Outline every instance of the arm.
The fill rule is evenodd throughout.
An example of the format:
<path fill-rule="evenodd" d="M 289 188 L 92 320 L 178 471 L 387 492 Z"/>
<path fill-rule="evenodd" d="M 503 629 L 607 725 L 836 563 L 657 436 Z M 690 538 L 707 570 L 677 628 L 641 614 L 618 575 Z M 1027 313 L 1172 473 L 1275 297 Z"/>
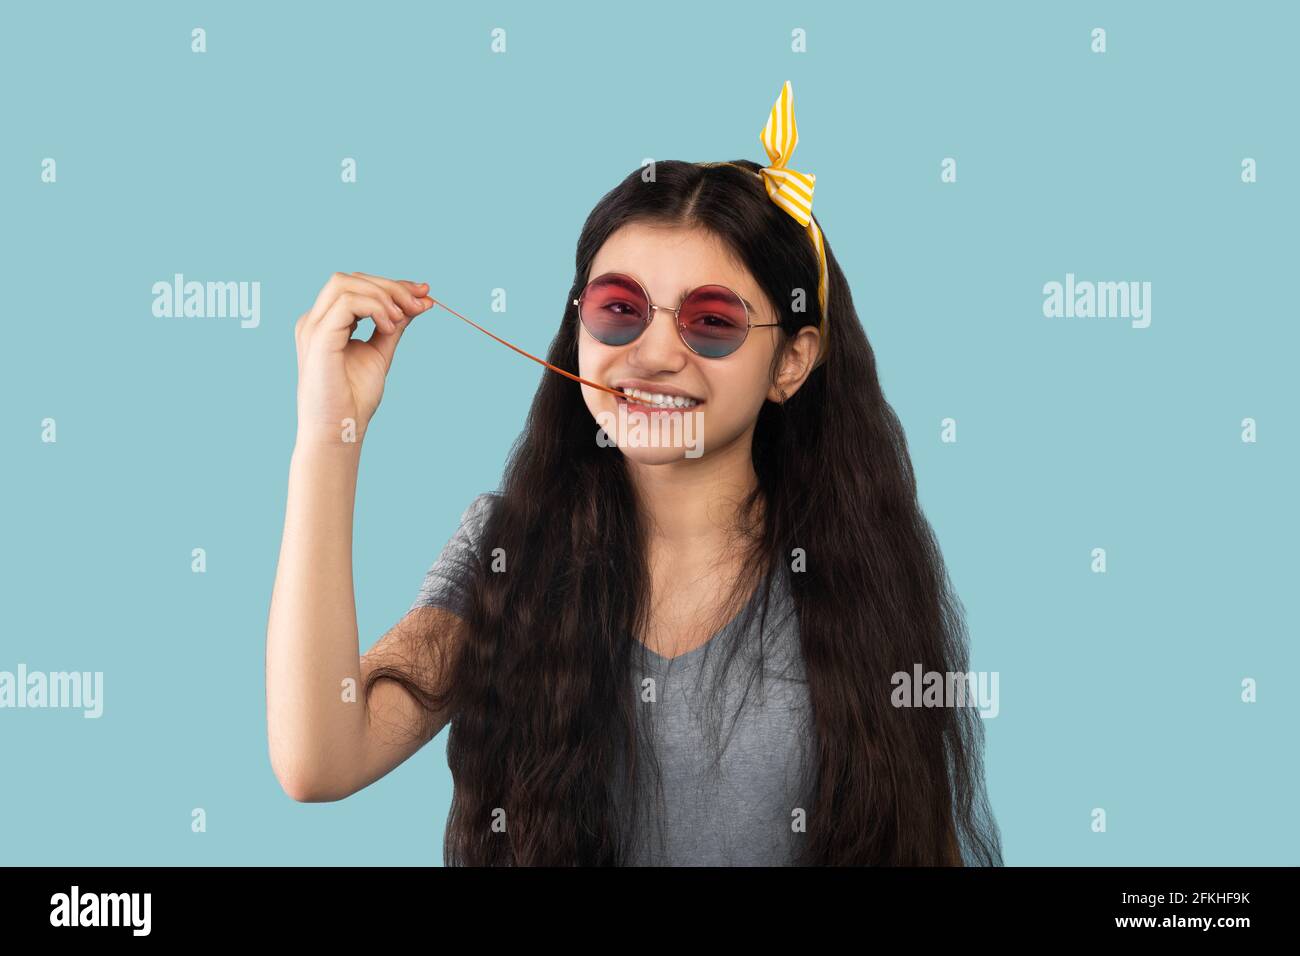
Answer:
<path fill-rule="evenodd" d="M 299 432 L 291 460 L 285 524 L 267 627 L 266 670 L 268 741 L 272 768 L 285 791 L 296 800 L 337 800 L 377 780 L 430 739 L 417 701 L 393 681 L 379 681 L 366 699 L 364 675 L 382 660 L 399 656 L 419 665 L 420 634 L 450 642 L 456 630 L 452 614 L 421 608 L 410 613 L 370 651 L 365 666 L 360 658 L 352 573 L 352 525 L 362 436 L 377 405 L 398 338 L 413 316 L 429 306 L 420 286 L 372 277 L 334 273 L 311 311 L 301 316 L 295 330 L 299 359 Z M 373 316 L 377 329 L 369 342 L 350 339 L 360 317 Z M 342 441 L 340 423 L 349 418 L 355 423 L 356 441 Z M 345 681 L 353 680 L 350 697 Z"/>
<path fill-rule="evenodd" d="M 444 711 L 428 715 L 411 693 L 394 680 L 379 680 L 365 693 L 366 679 L 377 667 L 396 667 L 419 679 L 441 681 L 444 658 L 428 652 L 430 639 L 449 648 L 459 632 L 459 618 L 443 608 L 419 607 L 408 613 L 360 658 L 351 565 L 352 514 L 356 480 L 356 464 L 338 456 L 297 449 L 291 465 L 289 502 L 269 624 L 266 661 L 268 733 L 272 766 L 285 792 L 297 801 L 310 802 L 341 800 L 387 774 L 440 732 L 449 717 Z"/>

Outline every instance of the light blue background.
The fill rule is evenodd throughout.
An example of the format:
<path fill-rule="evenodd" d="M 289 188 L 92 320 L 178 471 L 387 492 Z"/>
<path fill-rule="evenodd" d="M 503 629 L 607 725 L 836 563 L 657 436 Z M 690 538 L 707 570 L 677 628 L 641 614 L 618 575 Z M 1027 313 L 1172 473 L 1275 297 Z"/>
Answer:
<path fill-rule="evenodd" d="M 792 80 L 801 139 L 791 167 L 817 174 L 816 214 L 849 279 L 891 403 L 906 425 L 923 501 L 970 617 L 974 668 L 1000 672 L 1001 715 L 986 723 L 989 789 L 1010 864 L 1288 864 L 1297 862 L 1296 399 L 1297 17 L 1295 4 L 912 3 L 901 9 L 851 4 L 518 4 L 7 4 L 0 33 L 4 112 L 0 172 L 7 334 L 1 378 L 4 516 L 2 669 L 104 671 L 105 715 L 96 722 L 75 711 L 0 711 L 0 861 L 16 864 L 438 863 L 451 790 L 443 734 L 388 777 L 337 805 L 298 805 L 281 792 L 266 755 L 264 643 L 295 424 L 293 323 L 334 269 L 427 280 L 445 302 L 534 353 L 544 352 L 560 318 L 580 226 L 594 203 L 645 158 L 765 160 L 758 135 L 784 80 Z M 363 649 L 399 619 L 472 496 L 494 487 L 543 369 L 435 308 L 405 336 L 363 456 L 356 515 L 355 572 Z M 1152 324 L 1042 317 L 1042 285 L 1070 272 L 1082 279 L 1151 281 Z M 153 318 L 151 285 L 178 272 L 198 281 L 260 281 L 263 321 Z M 1107 548 L 1109 574 L 1089 572 L 1091 548 Z M 359 183 L 340 184 L 340 160 L 358 159 Z M 940 420 L 957 418 L 959 443 L 939 443 Z M 1239 702 L 1242 677 L 1259 681 L 1259 703 Z M 939 162 L 957 157 L 958 183 L 940 184 Z M 1092 27 L 1108 29 L 1108 53 L 1089 52 Z M 207 548 L 208 573 L 190 573 L 191 548 Z M 1259 183 L 1239 181 L 1244 156 L 1258 160 Z M 207 29 L 208 53 L 190 53 L 192 27 Z M 39 182 L 44 157 L 58 160 L 58 184 Z M 1107 809 L 1108 833 L 1090 832 L 1091 808 Z M 58 420 L 58 444 L 39 441 L 44 417 Z M 508 313 L 489 311 L 493 288 L 508 289 Z M 794 27 L 808 30 L 808 53 L 789 51 Z M 507 29 L 508 53 L 489 52 L 495 26 Z M 1246 416 L 1259 422 L 1258 444 L 1239 440 Z M 190 832 L 193 807 L 207 810 L 208 832 Z"/>

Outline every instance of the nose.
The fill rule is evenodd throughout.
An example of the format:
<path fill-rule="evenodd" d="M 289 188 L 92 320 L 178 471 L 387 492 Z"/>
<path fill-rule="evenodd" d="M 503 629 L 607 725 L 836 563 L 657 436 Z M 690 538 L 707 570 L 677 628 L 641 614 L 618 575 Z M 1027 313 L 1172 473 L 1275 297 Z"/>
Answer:
<path fill-rule="evenodd" d="M 678 332 L 676 313 L 666 307 L 652 306 L 649 326 L 633 344 L 629 359 L 632 364 L 651 373 L 658 371 L 678 371 L 685 365 L 687 349 Z"/>

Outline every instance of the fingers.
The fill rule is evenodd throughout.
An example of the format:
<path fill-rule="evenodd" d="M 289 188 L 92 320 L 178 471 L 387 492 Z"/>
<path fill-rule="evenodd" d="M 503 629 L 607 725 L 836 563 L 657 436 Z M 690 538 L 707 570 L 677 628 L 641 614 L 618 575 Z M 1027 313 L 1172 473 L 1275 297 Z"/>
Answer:
<path fill-rule="evenodd" d="M 370 336 L 366 341 L 382 355 L 387 368 L 391 368 L 396 348 L 403 331 L 409 326 L 409 322 L 402 322 L 396 332 L 388 333 L 376 327 Z"/>
<path fill-rule="evenodd" d="M 394 280 L 359 272 L 349 273 L 335 272 L 327 280 L 311 309 L 300 317 L 295 327 L 295 339 L 300 350 L 305 348 L 309 339 L 319 332 L 335 332 L 349 325 L 345 338 L 350 338 L 360 319 L 368 316 L 374 320 L 377 334 L 392 336 L 413 317 L 432 306 L 432 300 L 425 295 L 428 289 L 427 283 L 414 283 L 407 280 Z M 325 317 L 332 315 L 328 324 Z M 341 310 L 335 310 L 342 303 Z"/>
<path fill-rule="evenodd" d="M 371 345 L 383 356 L 387 367 L 391 368 L 393 357 L 399 341 L 403 333 L 411 325 L 409 321 L 398 321 L 396 332 L 389 332 L 377 326 L 367 341 Z M 416 308 L 422 312 L 432 307 L 433 303 L 432 299 L 426 296 L 415 296 Z"/>
<path fill-rule="evenodd" d="M 414 315 L 423 310 L 423 298 L 428 291 L 427 283 L 412 283 L 407 280 L 394 280 L 361 272 L 353 272 L 353 276 L 362 278 L 375 284 L 386 290 L 409 314 Z"/>
<path fill-rule="evenodd" d="M 322 288 L 312 308 L 305 317 L 306 330 L 308 334 L 321 320 L 341 295 L 348 292 L 372 296 L 387 300 L 380 314 L 386 314 L 392 319 L 401 318 L 405 313 L 388 291 L 364 278 L 358 276 L 340 272 L 334 272 Z"/>
<path fill-rule="evenodd" d="M 350 337 L 354 321 L 368 316 L 373 319 L 378 328 L 389 333 L 397 332 L 397 323 L 389 313 L 388 301 L 377 296 L 354 292 L 342 292 L 316 325 L 308 334 L 310 340 L 321 338 L 321 345 L 330 344 L 342 348 Z"/>

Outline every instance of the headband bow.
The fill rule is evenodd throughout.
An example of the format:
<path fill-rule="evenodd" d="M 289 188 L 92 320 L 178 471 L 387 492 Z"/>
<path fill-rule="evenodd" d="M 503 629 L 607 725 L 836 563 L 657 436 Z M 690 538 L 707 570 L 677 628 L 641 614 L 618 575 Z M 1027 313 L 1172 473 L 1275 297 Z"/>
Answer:
<path fill-rule="evenodd" d="M 814 365 L 819 364 L 825 359 L 829 343 L 826 332 L 826 310 L 829 280 L 827 261 L 822 234 L 812 216 L 812 203 L 816 175 L 790 169 L 787 165 L 798 142 L 798 133 L 793 108 L 792 84 L 787 79 L 760 136 L 770 163 L 758 173 L 770 198 L 807 230 L 819 260 L 819 278 L 818 295 L 822 316 L 819 328 L 822 337 L 819 356 Z M 702 163 L 709 166 L 733 163 Z"/>

